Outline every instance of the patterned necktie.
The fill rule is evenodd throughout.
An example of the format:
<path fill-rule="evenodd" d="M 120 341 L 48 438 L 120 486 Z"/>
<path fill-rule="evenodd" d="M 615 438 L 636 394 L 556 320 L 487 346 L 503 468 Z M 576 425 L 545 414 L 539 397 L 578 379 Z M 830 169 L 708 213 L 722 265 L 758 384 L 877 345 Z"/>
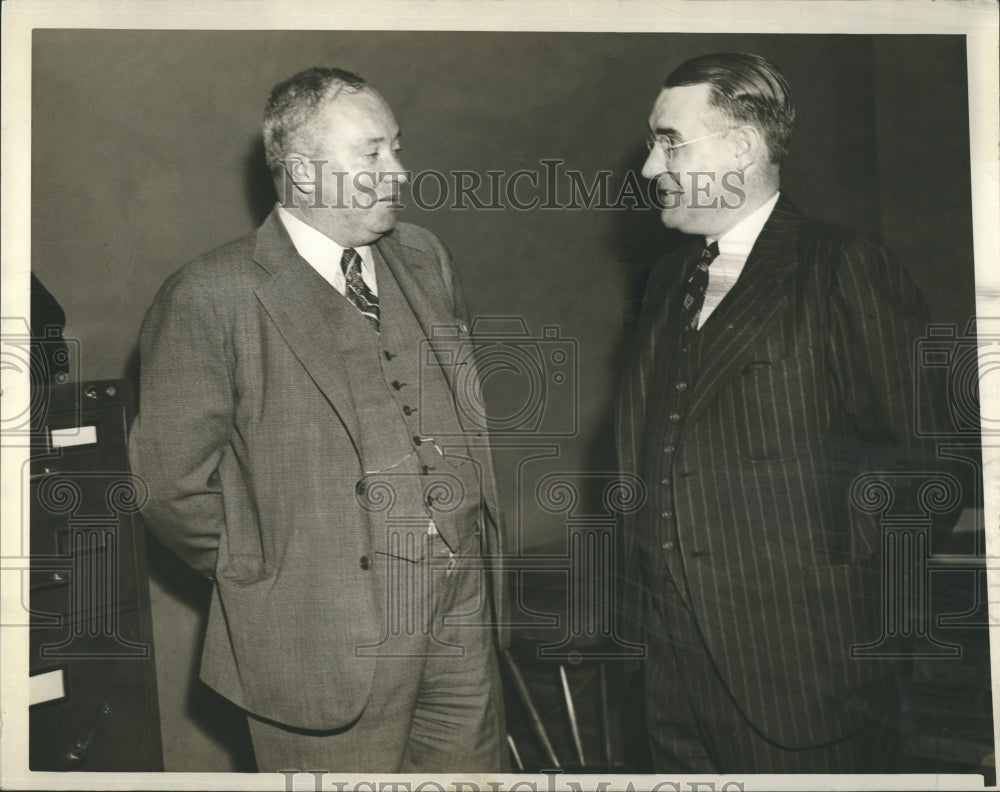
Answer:
<path fill-rule="evenodd" d="M 378 297 L 372 292 L 364 281 L 361 273 L 362 257 L 352 248 L 346 248 L 343 253 L 341 261 L 341 267 L 345 276 L 345 296 L 372 324 L 376 332 L 379 332 L 380 324 L 380 311 Z"/>
<path fill-rule="evenodd" d="M 699 323 L 699 317 L 704 301 L 709 281 L 709 268 L 711 264 L 719 254 L 718 242 L 712 242 L 703 249 L 697 265 L 687 280 L 682 305 L 682 323 L 685 331 L 697 331 Z"/>

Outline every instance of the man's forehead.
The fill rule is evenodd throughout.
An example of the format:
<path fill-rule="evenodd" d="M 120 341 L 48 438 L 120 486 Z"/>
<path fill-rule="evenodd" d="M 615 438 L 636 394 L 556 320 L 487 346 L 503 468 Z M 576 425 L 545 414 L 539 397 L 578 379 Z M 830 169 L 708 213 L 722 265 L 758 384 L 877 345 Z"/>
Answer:
<path fill-rule="evenodd" d="M 655 102 L 649 120 L 649 127 L 654 130 L 674 129 L 682 130 L 703 119 L 707 109 L 711 87 L 706 83 L 692 85 L 678 86 L 662 89 Z"/>
<path fill-rule="evenodd" d="M 387 103 L 374 89 L 365 89 L 361 91 L 342 92 L 326 104 L 320 112 L 323 121 L 342 130 L 373 137 L 384 137 L 387 128 L 394 134 L 398 134 L 398 127 L 392 112 Z"/>

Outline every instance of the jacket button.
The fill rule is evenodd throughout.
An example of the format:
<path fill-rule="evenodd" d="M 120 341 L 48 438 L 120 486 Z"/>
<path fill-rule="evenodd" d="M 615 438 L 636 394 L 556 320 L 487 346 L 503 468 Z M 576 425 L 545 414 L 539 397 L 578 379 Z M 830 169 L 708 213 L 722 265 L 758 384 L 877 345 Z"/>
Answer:
<path fill-rule="evenodd" d="M 359 480 L 356 485 L 356 492 L 358 496 L 364 496 L 366 491 L 366 485 L 364 480 Z"/>
<path fill-rule="evenodd" d="M 675 387 L 677 391 L 683 391 L 687 389 L 688 385 L 687 383 L 682 381 L 675 384 Z"/>
<path fill-rule="evenodd" d="M 417 446 L 421 445 L 423 441 L 421 437 L 418 435 L 414 435 L 412 439 L 412 442 Z"/>
<path fill-rule="evenodd" d="M 407 416 L 411 416 L 413 412 L 412 408 L 408 406 L 404 406 L 402 409 L 403 413 Z"/>
<path fill-rule="evenodd" d="M 670 445 L 664 447 L 664 452 L 667 454 L 673 454 L 676 450 L 674 446 Z"/>
<path fill-rule="evenodd" d="M 662 548 L 665 550 L 672 550 L 675 544 L 671 541 L 667 541 L 662 544 Z"/>
<path fill-rule="evenodd" d="M 361 557 L 360 562 L 360 566 L 362 570 L 367 570 L 370 568 L 371 564 L 370 558 L 366 555 Z"/>
<path fill-rule="evenodd" d="M 394 380 L 391 384 L 392 387 L 397 391 L 401 389 L 405 384 L 398 381 L 399 380 Z"/>
<path fill-rule="evenodd" d="M 669 420 L 672 422 L 676 423 L 680 421 L 681 417 L 679 413 L 674 413 L 669 416 Z"/>
<path fill-rule="evenodd" d="M 666 511 L 662 512 L 661 517 L 665 519 L 669 519 L 673 516 L 671 511 Z"/>

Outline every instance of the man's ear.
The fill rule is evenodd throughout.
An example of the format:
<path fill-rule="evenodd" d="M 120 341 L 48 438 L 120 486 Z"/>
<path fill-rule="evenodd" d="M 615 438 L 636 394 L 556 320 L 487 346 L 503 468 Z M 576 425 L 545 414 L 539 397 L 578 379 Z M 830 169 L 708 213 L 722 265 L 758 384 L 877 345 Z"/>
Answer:
<path fill-rule="evenodd" d="M 315 194 L 317 187 L 317 181 L 314 164 L 307 156 L 291 151 L 282 162 L 287 179 L 292 183 L 297 191 L 309 195 Z"/>
<path fill-rule="evenodd" d="M 744 171 L 757 162 L 761 162 L 767 159 L 768 155 L 766 145 L 762 135 L 756 127 L 745 125 L 735 129 L 733 139 L 735 143 L 735 151 L 738 170 Z"/>

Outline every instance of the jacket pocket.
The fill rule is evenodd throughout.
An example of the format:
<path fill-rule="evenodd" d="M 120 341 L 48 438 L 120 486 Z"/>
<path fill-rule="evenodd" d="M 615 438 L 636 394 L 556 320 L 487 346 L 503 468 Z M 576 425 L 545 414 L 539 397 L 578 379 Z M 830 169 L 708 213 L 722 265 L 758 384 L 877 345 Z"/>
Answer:
<path fill-rule="evenodd" d="M 723 406 L 733 423 L 736 452 L 742 458 L 751 462 L 770 462 L 790 460 L 807 453 L 820 443 L 826 434 L 829 423 L 829 397 L 814 351 L 811 346 L 789 357 L 776 360 L 750 360 L 722 394 Z"/>

